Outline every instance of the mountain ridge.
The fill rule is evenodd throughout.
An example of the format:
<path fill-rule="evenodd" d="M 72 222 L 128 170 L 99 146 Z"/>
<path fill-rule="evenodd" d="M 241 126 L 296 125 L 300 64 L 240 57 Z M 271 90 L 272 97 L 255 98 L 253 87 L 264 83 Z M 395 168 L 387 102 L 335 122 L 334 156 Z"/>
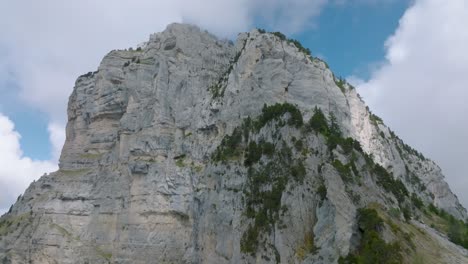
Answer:
<path fill-rule="evenodd" d="M 45 176 L 33 183 L 2 220 L 19 219 L 26 224 L 19 224 L 0 239 L 0 257 L 12 263 L 52 263 L 54 258 L 63 263 L 146 263 L 150 261 L 192 263 L 229 263 L 276 262 L 333 263 L 359 249 L 357 209 L 371 206 L 385 220 L 393 209 L 404 212 L 409 206 L 414 220 L 429 218 L 412 200 L 439 208 L 431 219 L 439 219 L 439 209 L 458 219 L 467 220 L 466 211 L 444 181 L 439 167 L 405 144 L 377 117 L 370 112 L 352 86 L 335 77 L 324 62 L 309 55 L 306 49 L 283 35 L 256 30 L 239 34 L 236 44 L 220 40 L 194 26 L 172 23 L 164 32 L 151 35 L 149 41 L 132 50 L 112 51 L 104 57 L 97 71 L 79 76 L 68 104 L 67 138 L 60 160 L 59 171 Z M 467 253 L 448 242 L 444 254 L 438 260 L 466 261 Z M 392 219 L 409 231 L 414 225 L 404 223 L 402 214 Z M 390 231 L 386 241 L 398 240 L 398 231 Z M 323 120 L 321 128 L 312 128 L 320 122 L 307 120 Z M 90 257 L 81 260 L 83 253 Z"/>

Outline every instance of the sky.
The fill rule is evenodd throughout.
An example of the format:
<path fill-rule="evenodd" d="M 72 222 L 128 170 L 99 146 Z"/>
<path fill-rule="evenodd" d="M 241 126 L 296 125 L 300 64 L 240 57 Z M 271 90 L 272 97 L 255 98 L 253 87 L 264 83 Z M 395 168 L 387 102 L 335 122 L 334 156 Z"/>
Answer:
<path fill-rule="evenodd" d="M 325 59 L 336 75 L 344 77 L 356 87 L 373 112 L 380 116 L 406 142 L 440 165 L 450 186 L 464 205 L 468 206 L 468 117 L 468 54 L 465 50 L 468 45 L 468 0 L 238 0 L 234 1 L 220 0 L 99 0 L 66 1 L 58 0 L 26 0 L 20 1 L 0 0 L 0 213 L 5 212 L 30 183 L 45 173 L 57 170 L 57 163 L 65 137 L 66 106 L 77 76 L 96 69 L 103 56 L 111 50 L 133 47 L 147 40 L 151 33 L 162 31 L 169 23 L 180 22 L 196 24 L 222 38 L 235 39 L 238 32 L 248 31 L 256 27 L 282 32 L 301 41 L 304 46 L 310 48 L 313 55 Z"/>

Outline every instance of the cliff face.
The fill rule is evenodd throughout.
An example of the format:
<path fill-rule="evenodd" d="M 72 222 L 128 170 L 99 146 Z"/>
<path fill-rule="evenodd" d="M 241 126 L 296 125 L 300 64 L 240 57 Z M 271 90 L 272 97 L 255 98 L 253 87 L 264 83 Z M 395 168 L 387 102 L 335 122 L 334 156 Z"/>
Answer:
<path fill-rule="evenodd" d="M 69 101 L 67 135 L 60 161 L 60 170 L 42 177 L 31 185 L 0 222 L 0 259 L 7 263 L 332 263 L 359 247 L 358 208 L 375 208 L 383 218 L 398 224 L 403 233 L 420 232 L 428 237 L 403 259 L 408 262 L 415 255 L 427 256 L 435 248 L 442 253 L 425 261 L 461 263 L 468 260 L 466 250 L 452 244 L 441 234 L 428 227 L 424 221 L 428 217 L 413 201 L 418 200 L 427 205 L 432 204 L 459 219 L 467 219 L 467 214 L 445 182 L 439 167 L 405 144 L 377 117 L 371 114 L 352 86 L 335 78 L 324 62 L 310 56 L 299 46 L 279 35 L 254 31 L 240 34 L 235 44 L 217 39 L 208 33 L 189 25 L 171 24 L 164 32 L 153 35 L 137 50 L 113 51 L 106 55 L 97 71 L 79 77 Z M 383 233 L 386 242 L 399 241 L 398 234 L 387 221 Z M 390 216 L 389 211 L 411 210 L 413 220 L 404 221 L 402 216 Z M 320 117 L 321 112 L 326 119 L 327 132 L 308 120 Z"/>

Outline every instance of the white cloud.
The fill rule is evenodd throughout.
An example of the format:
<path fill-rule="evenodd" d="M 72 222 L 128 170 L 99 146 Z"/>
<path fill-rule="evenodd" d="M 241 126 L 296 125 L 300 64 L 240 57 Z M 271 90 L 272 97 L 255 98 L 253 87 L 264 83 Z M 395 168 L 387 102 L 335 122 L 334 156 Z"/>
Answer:
<path fill-rule="evenodd" d="M 65 141 L 65 128 L 62 124 L 53 122 L 52 122 L 48 124 L 49 140 L 52 145 L 52 159 L 55 163 L 59 160 L 62 148 Z"/>
<path fill-rule="evenodd" d="M 7 70 L 13 73 L 14 79 L 20 88 L 19 94 L 24 101 L 49 114 L 53 120 L 65 121 L 65 110 L 67 98 L 71 91 L 75 79 L 79 75 L 97 68 L 100 59 L 111 49 L 124 48 L 135 45 L 147 39 L 149 34 L 163 30 L 168 23 L 175 22 L 186 22 L 195 23 L 222 37 L 232 37 L 241 31 L 249 30 L 254 21 L 254 17 L 259 15 L 274 22 L 289 33 L 298 31 L 306 27 L 319 12 L 327 0 L 296 0 L 282 1 L 278 0 L 234 1 L 223 0 L 187 1 L 182 0 L 166 1 L 143 0 L 135 1 L 117 1 L 111 0 L 101 1 L 87 0 L 75 2 L 57 0 L 29 1 L 16 1 L 0 0 L 1 5 L 0 14 L 0 46 L 5 52 L 0 53 L 2 64 L 0 76 L 4 75 Z"/>
<path fill-rule="evenodd" d="M 18 1 L 0 0 L 1 7 L 0 14 L 0 62 L 0 85 L 5 83 L 6 76 L 11 76 L 19 88 L 18 93 L 24 102 L 48 114 L 52 121 L 65 124 L 67 96 L 71 93 L 74 81 L 78 75 L 94 70 L 103 56 L 112 49 L 134 46 L 148 38 L 149 34 L 163 30 L 168 23 L 175 22 L 188 22 L 197 24 L 222 37 L 232 37 L 241 31 L 249 30 L 253 25 L 255 16 L 260 15 L 264 18 L 273 20 L 283 29 L 290 33 L 303 29 L 318 15 L 326 0 L 296 0 L 282 1 L 278 0 L 234 1 L 223 0 L 187 1 L 182 0 L 166 1 L 142 0 L 135 1 L 113 0 L 100 1 L 88 0 L 76 2 L 56 0 L 32 1 Z"/>
<path fill-rule="evenodd" d="M 44 173 L 57 170 L 58 168 L 54 162 L 33 160 L 31 158 L 24 156 L 20 147 L 20 134 L 14 130 L 14 124 L 10 119 L 1 113 L 0 114 L 0 214 L 4 213 L 9 207 L 31 182 L 36 179 Z"/>
<path fill-rule="evenodd" d="M 374 72 L 369 81 L 358 86 L 359 90 L 374 112 L 382 116 L 388 125 L 404 138 L 409 143 L 440 164 L 451 187 L 464 205 L 468 207 L 468 160 L 468 105 L 465 101 L 468 97 L 468 53 L 466 49 L 468 45 L 468 3 L 464 0 L 441 1 L 437 0 L 417 0 L 405 13 L 401 19 L 397 31 L 386 41 L 386 62 Z"/>
<path fill-rule="evenodd" d="M 251 13 L 260 19 L 269 26 L 271 30 L 289 33 L 296 33 L 304 29 L 304 27 L 313 27 L 315 24 L 312 18 L 317 17 L 328 2 L 328 0 L 317 0 L 313 1 L 309 0 L 290 0 L 286 1 L 282 0 L 258 0 L 256 1 L 251 1 L 250 3 L 252 11 Z"/>
<path fill-rule="evenodd" d="M 40 1 L 30 0 L 20 1 L 0 0 L 0 71 L 0 110 L 5 111 L 6 105 L 19 96 L 21 103 L 47 114 L 49 118 L 48 133 L 53 148 L 51 161 L 35 161 L 22 155 L 18 140 L 19 136 L 13 129 L 12 121 L 2 115 L 2 131 L 0 161 L 0 189 L 0 207 L 6 206 L 34 179 L 42 172 L 55 168 L 65 138 L 66 104 L 77 76 L 96 69 L 103 56 L 112 49 L 127 48 L 147 40 L 151 33 L 162 31 L 171 22 L 184 22 L 193 23 L 221 37 L 235 37 L 238 32 L 250 30 L 256 17 L 273 22 L 286 33 L 297 32 L 311 24 L 327 0 L 257 0 L 253 1 L 245 0 L 175 0 L 171 1 L 155 0 L 86 0 L 78 1 L 44 0 Z M 14 145 L 6 146 L 7 141 Z M 13 186 L 7 190 L 5 186 Z"/>

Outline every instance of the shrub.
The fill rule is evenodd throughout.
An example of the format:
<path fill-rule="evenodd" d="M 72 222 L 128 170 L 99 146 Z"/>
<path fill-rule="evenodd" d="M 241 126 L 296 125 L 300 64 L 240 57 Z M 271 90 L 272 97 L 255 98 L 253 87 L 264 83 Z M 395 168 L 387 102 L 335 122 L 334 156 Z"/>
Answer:
<path fill-rule="evenodd" d="M 437 206 L 436 208 L 433 204 L 429 204 L 428 208 L 430 212 L 435 213 L 437 216 L 439 213 L 439 212 L 437 208 Z"/>
<path fill-rule="evenodd" d="M 399 203 L 402 203 L 405 199 L 405 197 L 409 195 L 408 191 L 403 183 L 398 179 L 394 179 L 388 172 L 388 171 L 378 164 L 374 164 L 372 171 L 372 173 L 376 176 L 377 180 L 377 184 L 384 188 L 387 192 L 391 192 L 395 197 Z"/>
<path fill-rule="evenodd" d="M 285 40 L 287 39 L 285 35 L 283 33 L 279 32 L 271 32 L 272 34 L 276 36 L 280 39 L 284 41 Z"/>
<path fill-rule="evenodd" d="M 259 130 L 269 122 L 273 120 L 279 120 L 284 114 L 289 113 L 290 115 L 287 124 L 293 126 L 297 128 L 301 127 L 303 124 L 303 118 L 301 113 L 299 109 L 295 106 L 289 103 L 285 103 L 281 104 L 278 103 L 269 107 L 265 104 L 262 110 L 262 114 L 259 117 L 255 123 L 255 129 Z"/>
<path fill-rule="evenodd" d="M 373 263 L 386 264 L 401 263 L 402 261 L 401 249 L 398 243 L 394 243 L 388 244 L 380 237 L 379 233 L 383 225 L 383 221 L 379 216 L 376 210 L 372 209 L 358 209 L 358 224 L 361 235 L 360 245 L 355 253 L 351 253 L 344 258 L 340 257 L 338 263 L 343 264 L 375 264 Z"/>
<path fill-rule="evenodd" d="M 228 135 L 224 137 L 221 143 L 216 150 L 212 155 L 212 160 L 216 162 L 225 161 L 237 157 L 241 154 L 242 150 L 242 132 L 240 128 L 236 128 L 231 135 Z"/>
<path fill-rule="evenodd" d="M 317 107 L 315 107 L 313 116 L 311 118 L 308 123 L 310 128 L 316 132 L 321 134 L 328 135 L 329 129 L 328 125 L 327 120 L 321 109 Z"/>
<path fill-rule="evenodd" d="M 454 217 L 446 212 L 442 209 L 437 209 L 432 203 L 428 207 L 429 211 L 436 214 L 444 220 L 444 224 L 447 228 L 447 235 L 450 241 L 463 247 L 468 249 L 468 222 L 466 223 L 460 220 L 458 220 Z M 432 228 L 436 227 L 431 225 Z"/>
<path fill-rule="evenodd" d="M 344 92 L 345 94 L 346 89 L 345 88 L 346 80 L 345 80 L 340 77 L 341 78 L 335 79 L 335 84 L 339 87 L 343 94 Z"/>
<path fill-rule="evenodd" d="M 302 161 L 299 160 L 295 165 L 291 166 L 291 174 L 295 179 L 296 181 L 301 182 L 303 181 L 306 174 L 306 169 Z"/>
<path fill-rule="evenodd" d="M 352 174 L 351 171 L 351 165 L 349 164 L 344 165 L 340 160 L 336 159 L 332 162 L 332 164 L 339 174 L 344 182 L 349 182 L 353 180 Z"/>
<path fill-rule="evenodd" d="M 370 113 L 370 119 L 375 125 L 379 124 L 383 124 L 383 120 L 378 116 L 372 113 Z"/>
<path fill-rule="evenodd" d="M 369 231 L 379 231 L 383 226 L 383 221 L 379 216 L 376 210 L 374 209 L 360 208 L 357 215 L 358 217 L 358 224 L 359 228 L 362 232 Z"/>
<path fill-rule="evenodd" d="M 275 148 L 274 144 L 269 142 L 261 141 L 259 144 L 262 150 L 262 152 L 265 156 L 266 155 L 271 158 L 275 152 Z"/>
<path fill-rule="evenodd" d="M 298 40 L 292 39 L 288 39 L 283 33 L 279 32 L 270 32 L 274 35 L 277 36 L 280 40 L 285 41 L 287 41 L 295 46 L 298 50 L 306 55 L 311 55 L 311 52 L 309 48 L 305 48 Z"/>
<path fill-rule="evenodd" d="M 302 151 L 304 145 L 302 140 L 300 138 L 298 141 L 297 139 L 294 143 L 294 145 L 297 151 Z"/>
<path fill-rule="evenodd" d="M 297 40 L 293 39 L 288 39 L 288 42 L 291 43 L 296 46 L 299 50 L 300 51 L 306 55 L 311 55 L 311 52 L 309 48 L 307 48 L 303 47 L 301 43 Z"/>
<path fill-rule="evenodd" d="M 326 187 L 323 183 L 318 187 L 317 192 L 320 197 L 321 201 L 324 201 L 326 199 L 327 193 L 327 189 Z"/>
<path fill-rule="evenodd" d="M 412 220 L 411 219 L 412 214 L 410 208 L 406 206 L 403 206 L 401 209 L 401 210 L 406 221 Z"/>
<path fill-rule="evenodd" d="M 262 150 L 260 146 L 257 146 L 256 142 L 255 141 L 251 141 L 253 142 L 250 142 L 246 150 L 245 158 L 244 163 L 245 166 L 250 166 L 255 163 L 259 161 L 262 155 Z"/>
<path fill-rule="evenodd" d="M 259 234 L 259 233 L 258 229 L 250 224 L 247 230 L 244 234 L 241 239 L 240 248 L 241 246 L 241 252 L 253 254 L 257 251 L 257 245 L 258 247 L 257 238 Z"/>
<path fill-rule="evenodd" d="M 416 208 L 420 209 L 424 207 L 424 204 L 420 198 L 414 193 L 412 193 L 411 198 L 412 203 Z"/>
<path fill-rule="evenodd" d="M 308 231 L 310 232 L 305 232 L 303 241 L 301 245 L 296 249 L 296 254 L 299 260 L 304 260 L 304 259 L 307 254 L 315 252 L 317 248 L 315 247 L 314 242 L 314 235 L 312 231 Z"/>

